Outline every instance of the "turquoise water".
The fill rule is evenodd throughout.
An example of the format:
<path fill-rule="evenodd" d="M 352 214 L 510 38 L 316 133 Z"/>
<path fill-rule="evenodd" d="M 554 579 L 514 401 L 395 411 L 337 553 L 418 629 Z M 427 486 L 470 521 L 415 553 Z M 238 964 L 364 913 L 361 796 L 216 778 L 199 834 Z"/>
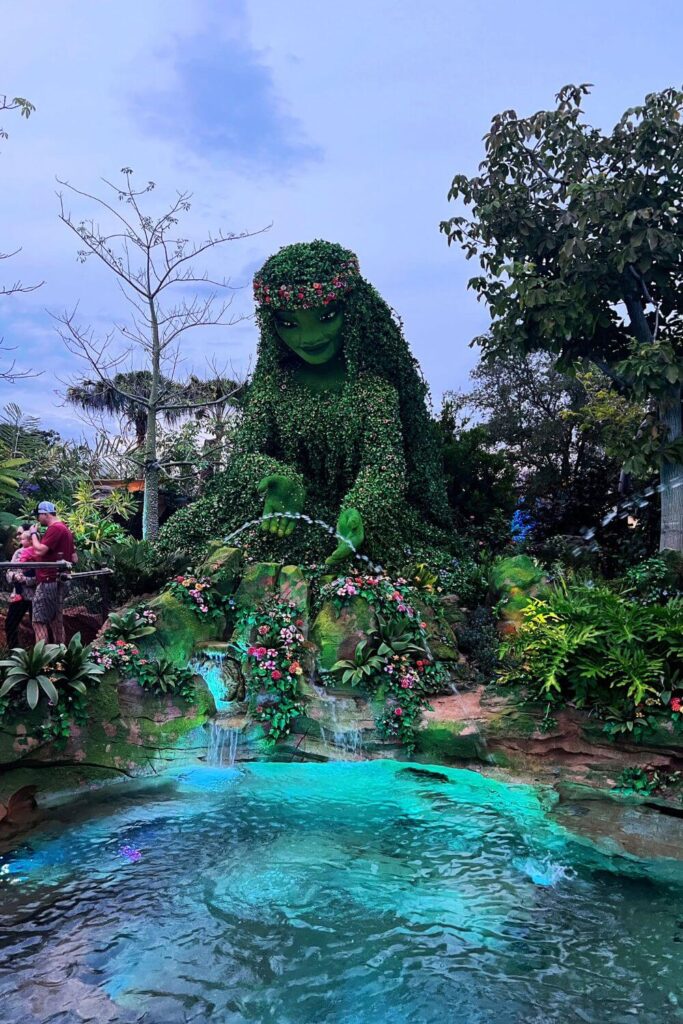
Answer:
<path fill-rule="evenodd" d="M 576 841 L 549 818 L 539 797 L 531 788 L 507 786 L 464 771 L 416 769 L 389 761 L 357 764 L 256 764 L 237 770 L 194 769 L 154 785 L 132 784 L 113 788 L 101 799 L 69 809 L 69 821 L 57 821 L 0 861 L 0 1019 L 8 1024 L 239 1022 L 367 1024 L 570 1024 L 574 1022 L 666 1024 L 681 1021 L 682 990 L 683 878 L 647 862 L 607 857 Z"/>

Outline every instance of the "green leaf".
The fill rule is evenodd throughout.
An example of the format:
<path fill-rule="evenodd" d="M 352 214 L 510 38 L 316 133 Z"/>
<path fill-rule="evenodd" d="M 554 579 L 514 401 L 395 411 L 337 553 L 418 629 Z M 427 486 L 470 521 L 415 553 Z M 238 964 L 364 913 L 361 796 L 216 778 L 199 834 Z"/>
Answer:
<path fill-rule="evenodd" d="M 59 694 L 53 683 L 48 677 L 42 675 L 36 678 L 38 682 L 47 696 L 49 700 L 56 704 L 59 702 Z"/>
<path fill-rule="evenodd" d="M 39 698 L 39 687 L 37 681 L 34 679 L 30 679 L 27 684 L 26 697 L 29 707 L 33 710 L 37 705 Z"/>

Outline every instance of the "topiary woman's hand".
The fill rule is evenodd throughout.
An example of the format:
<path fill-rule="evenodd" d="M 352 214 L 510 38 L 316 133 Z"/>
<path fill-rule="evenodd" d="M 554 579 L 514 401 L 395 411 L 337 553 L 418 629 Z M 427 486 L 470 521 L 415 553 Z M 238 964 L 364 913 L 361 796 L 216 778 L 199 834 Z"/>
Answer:
<path fill-rule="evenodd" d="M 348 558 L 354 551 L 358 550 L 364 539 L 364 529 L 361 515 L 358 510 L 350 508 L 342 510 L 339 516 L 336 529 L 338 535 L 344 538 L 338 545 L 334 552 L 326 559 L 326 564 L 332 566 Z"/>
<path fill-rule="evenodd" d="M 284 516 L 277 515 L 277 513 L 300 513 L 304 505 L 305 495 L 304 488 L 299 484 L 284 476 L 278 475 L 270 475 L 260 480 L 257 490 L 265 496 L 263 516 L 274 515 L 276 518 L 269 519 L 262 523 L 261 529 L 280 537 L 288 537 L 294 530 L 297 522 Z"/>

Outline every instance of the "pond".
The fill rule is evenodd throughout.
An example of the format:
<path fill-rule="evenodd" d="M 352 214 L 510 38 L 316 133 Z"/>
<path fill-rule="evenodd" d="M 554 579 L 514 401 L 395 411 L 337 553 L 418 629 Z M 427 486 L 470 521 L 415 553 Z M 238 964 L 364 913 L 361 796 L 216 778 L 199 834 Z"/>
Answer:
<path fill-rule="evenodd" d="M 255 1021 L 282 1024 L 446 1024 L 569 1024 L 575 1022 L 667 1024 L 682 1020 L 683 872 L 675 861 L 652 862 L 603 854 L 565 831 L 548 813 L 549 799 L 527 786 L 510 786 L 469 772 L 385 762 L 313 764 L 261 763 L 235 769 L 194 768 L 157 782 L 124 784 L 71 807 L 0 860 L 0 1017 L 10 1024 L 230 1022 Z"/>

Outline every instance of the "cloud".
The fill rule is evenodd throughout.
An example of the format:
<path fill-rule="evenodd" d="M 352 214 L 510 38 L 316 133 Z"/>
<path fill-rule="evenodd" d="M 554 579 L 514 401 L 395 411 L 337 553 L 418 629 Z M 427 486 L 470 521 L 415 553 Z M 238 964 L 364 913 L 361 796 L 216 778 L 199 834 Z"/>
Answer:
<path fill-rule="evenodd" d="M 275 86 L 271 70 L 245 38 L 218 33 L 211 28 L 199 34 L 178 38 L 157 57 L 170 71 L 163 87 L 134 93 L 130 100 L 133 113 L 142 120 L 146 130 L 160 137 L 174 139 L 191 151 L 212 160 L 224 158 L 247 173 L 276 171 L 287 174 L 305 165 L 322 159 L 322 149 L 307 141 L 299 121 L 289 113 Z"/>

